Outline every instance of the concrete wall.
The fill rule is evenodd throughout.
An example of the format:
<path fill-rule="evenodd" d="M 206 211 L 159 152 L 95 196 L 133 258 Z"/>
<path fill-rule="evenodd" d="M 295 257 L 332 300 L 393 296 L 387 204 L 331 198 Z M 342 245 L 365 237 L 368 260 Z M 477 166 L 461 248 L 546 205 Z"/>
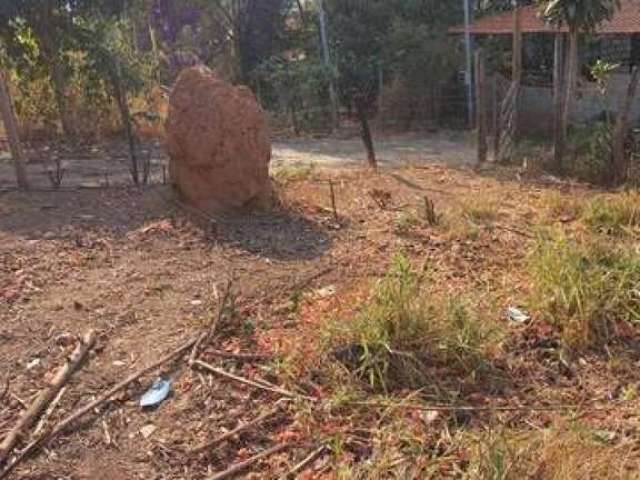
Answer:
<path fill-rule="evenodd" d="M 625 72 L 619 72 L 611 74 L 608 90 L 608 95 L 605 102 L 595 84 L 583 81 L 578 89 L 577 97 L 572 108 L 571 117 L 572 122 L 579 123 L 586 123 L 594 121 L 606 108 L 616 113 L 624 99 L 630 78 L 630 74 Z M 552 88 L 524 86 L 522 90 L 520 101 L 520 126 L 522 134 L 546 135 L 552 133 L 553 123 L 553 97 Z M 632 118 L 640 119 L 640 92 L 638 92 L 632 111 Z"/>

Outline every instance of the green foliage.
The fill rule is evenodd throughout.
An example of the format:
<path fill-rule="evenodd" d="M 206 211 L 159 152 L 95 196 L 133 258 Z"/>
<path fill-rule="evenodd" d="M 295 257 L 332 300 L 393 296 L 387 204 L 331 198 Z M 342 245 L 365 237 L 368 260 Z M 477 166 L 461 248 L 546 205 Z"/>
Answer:
<path fill-rule="evenodd" d="M 613 131 L 611 123 L 605 120 L 588 125 L 577 127 L 570 132 L 569 141 L 573 155 L 569 160 L 568 165 L 568 172 L 582 180 L 598 183 L 606 182 L 611 168 L 612 158 L 612 141 Z"/>
<path fill-rule="evenodd" d="M 337 358 L 353 369 L 359 377 L 367 380 L 372 388 L 386 391 L 390 389 L 423 386 L 429 382 L 428 366 L 445 366 L 461 374 L 472 375 L 486 366 L 487 349 L 490 341 L 496 339 L 496 330 L 492 324 L 475 313 L 468 304 L 459 298 L 437 298 L 429 296 L 429 292 L 421 287 L 423 277 L 415 272 L 407 257 L 399 253 L 394 258 L 387 276 L 376 285 L 370 298 L 353 320 L 332 324 L 328 333 L 330 346 L 336 353 Z"/>
<path fill-rule="evenodd" d="M 590 201 L 586 206 L 582 215 L 583 222 L 593 231 L 599 233 L 604 233 L 616 235 L 629 234 L 633 234 L 635 229 L 640 225 L 640 193 L 636 192 L 628 192 L 619 195 L 611 196 L 599 196 Z"/>
<path fill-rule="evenodd" d="M 640 257 L 637 253 L 596 240 L 580 242 L 559 231 L 539 238 L 529 260 L 534 289 L 533 300 L 546 320 L 558 326 L 566 345 L 577 349 L 602 346 L 616 337 L 617 328 L 621 323 L 636 324 L 640 319 Z"/>
<path fill-rule="evenodd" d="M 280 105 L 290 117 L 298 134 L 302 130 L 310 130 L 317 125 L 326 124 L 330 114 L 328 97 L 327 93 L 331 80 L 335 78 L 335 73 L 332 68 L 326 66 L 315 57 L 287 61 L 280 58 L 274 58 L 262 64 L 256 72 L 259 81 L 266 85 L 274 92 L 277 102 L 272 102 Z"/>
<path fill-rule="evenodd" d="M 555 24 L 565 25 L 586 32 L 593 31 L 602 21 L 611 19 L 616 9 L 620 7 L 620 0 L 538 0 L 541 15 L 548 21 Z"/>

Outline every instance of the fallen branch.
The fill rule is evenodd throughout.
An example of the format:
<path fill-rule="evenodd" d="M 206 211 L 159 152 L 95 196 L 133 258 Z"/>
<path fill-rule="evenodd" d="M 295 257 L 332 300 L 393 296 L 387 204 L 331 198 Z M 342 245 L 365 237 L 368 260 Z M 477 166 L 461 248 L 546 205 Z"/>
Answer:
<path fill-rule="evenodd" d="M 95 333 L 92 329 L 83 338 L 64 365 L 57 372 L 47 387 L 41 391 L 26 411 L 22 414 L 14 428 L 8 433 L 0 446 L 0 465 L 4 464 L 20 439 L 25 433 L 26 430 L 32 427 L 35 422 L 71 377 L 84 361 L 88 353 L 95 343 Z"/>
<path fill-rule="evenodd" d="M 275 357 L 271 355 L 261 354 L 235 353 L 228 352 L 217 350 L 208 350 L 206 353 L 215 357 L 227 359 L 237 360 L 243 362 L 264 361 L 271 360 Z"/>
<path fill-rule="evenodd" d="M 261 460 L 275 454 L 291 448 L 294 444 L 281 444 L 256 454 L 248 459 L 233 465 L 226 470 L 212 476 L 207 480 L 223 480 L 227 478 L 232 477 L 244 471 Z"/>
<path fill-rule="evenodd" d="M 0 401 L 3 401 L 8 393 L 9 392 L 10 384 L 10 379 L 8 375 L 5 382 L 5 384 L 4 388 L 0 396 Z"/>
<path fill-rule="evenodd" d="M 292 480 L 308 466 L 316 460 L 325 453 L 328 449 L 327 445 L 322 445 L 313 451 L 306 457 L 300 462 L 290 469 L 280 480 Z"/>
<path fill-rule="evenodd" d="M 0 474 L 0 479 L 5 477 L 22 461 L 29 455 L 61 434 L 74 422 L 81 417 L 95 409 L 107 401 L 114 395 L 145 374 L 156 369 L 165 363 L 183 354 L 188 350 L 192 348 L 199 337 L 190 340 L 175 350 L 169 353 L 157 361 L 133 374 L 124 380 L 109 389 L 93 401 L 82 407 L 61 421 L 52 429 L 30 443 L 11 464 L 6 467 Z"/>
<path fill-rule="evenodd" d="M 290 398 L 299 398 L 311 401 L 316 401 L 315 398 L 291 392 L 280 387 L 269 383 L 263 380 L 259 382 L 248 379 L 228 372 L 213 366 L 200 360 L 196 360 L 193 365 L 204 369 L 210 372 L 249 386 L 278 394 Z"/>
<path fill-rule="evenodd" d="M 45 412 L 36 427 L 33 432 L 33 437 L 38 437 L 43 430 L 45 426 L 47 421 L 55 410 L 57 406 L 61 400 L 65 392 L 67 387 L 63 387 L 58 393 Z"/>
<path fill-rule="evenodd" d="M 197 454 L 214 447 L 222 443 L 232 437 L 242 432 L 259 424 L 278 413 L 279 409 L 275 408 L 246 423 L 243 424 L 230 431 L 220 435 L 214 439 L 195 448 L 190 451 L 191 454 Z"/>

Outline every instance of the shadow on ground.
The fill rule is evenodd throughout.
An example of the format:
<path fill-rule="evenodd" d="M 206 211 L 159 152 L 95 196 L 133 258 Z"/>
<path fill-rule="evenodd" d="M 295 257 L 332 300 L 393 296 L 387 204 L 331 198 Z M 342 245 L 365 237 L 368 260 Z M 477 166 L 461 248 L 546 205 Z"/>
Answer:
<path fill-rule="evenodd" d="M 232 216 L 202 218 L 202 214 L 197 215 L 173 202 L 170 188 L 157 186 L 140 191 L 134 188 L 80 189 L 53 191 L 11 192 L 0 195 L 0 241 L 73 239 L 82 233 L 95 232 L 105 239 L 123 238 L 129 234 L 155 228 L 152 224 L 160 222 L 170 225 L 192 224 L 205 242 L 230 246 L 270 259 L 279 260 L 307 260 L 317 258 L 330 248 L 332 241 L 330 236 L 321 225 L 293 211 L 280 208 L 271 212 Z"/>
<path fill-rule="evenodd" d="M 271 212 L 247 216 L 227 217 L 220 219 L 217 225 L 218 239 L 223 242 L 257 255 L 276 260 L 310 260 L 321 256 L 332 246 L 332 240 L 328 233 L 319 225 L 305 217 L 293 211 L 287 210 L 279 210 Z"/>

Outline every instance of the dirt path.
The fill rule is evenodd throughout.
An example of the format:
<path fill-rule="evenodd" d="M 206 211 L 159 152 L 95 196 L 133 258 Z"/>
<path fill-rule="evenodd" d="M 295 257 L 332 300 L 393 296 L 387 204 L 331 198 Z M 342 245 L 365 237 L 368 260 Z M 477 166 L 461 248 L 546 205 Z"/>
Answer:
<path fill-rule="evenodd" d="M 130 184 L 128 152 L 125 144 L 119 140 L 89 145 L 68 146 L 61 144 L 30 144 L 26 150 L 28 160 L 28 171 L 32 184 L 39 188 L 51 188 L 51 183 L 47 171 L 56 168 L 55 158 L 59 160 L 61 167 L 64 171 L 62 187 L 99 187 Z M 382 168 L 395 168 L 410 164 L 440 164 L 458 166 L 473 163 L 475 156 L 473 142 L 467 132 L 440 132 L 407 135 L 379 136 L 375 139 L 379 162 Z M 274 140 L 272 168 L 276 170 L 291 166 L 310 165 L 321 168 L 340 169 L 349 169 L 363 165 L 365 158 L 361 140 L 357 137 L 348 138 L 300 139 Z M 159 143 L 146 143 L 139 148 L 140 161 L 150 161 L 151 183 L 160 184 L 166 179 L 167 154 Z M 8 153 L 0 155 L 0 189 L 12 188 L 14 184 L 14 174 Z"/>

